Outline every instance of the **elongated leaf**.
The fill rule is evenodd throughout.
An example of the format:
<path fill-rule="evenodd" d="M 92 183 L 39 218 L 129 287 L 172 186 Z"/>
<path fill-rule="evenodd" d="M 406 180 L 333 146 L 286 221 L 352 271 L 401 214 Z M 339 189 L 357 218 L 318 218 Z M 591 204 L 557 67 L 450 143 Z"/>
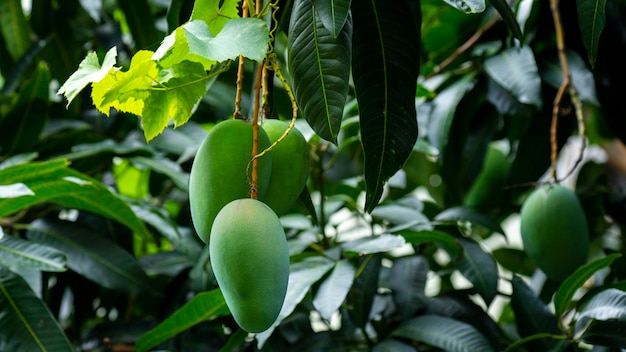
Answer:
<path fill-rule="evenodd" d="M 21 56 L 25 54 L 29 47 L 31 40 L 30 41 L 31 32 L 22 9 L 22 2 L 19 0 L 4 0 L 0 2 L 0 31 L 4 39 L 5 45 L 13 60 L 17 61 Z"/>
<path fill-rule="evenodd" d="M 287 291 L 284 303 L 277 319 L 269 329 L 256 335 L 257 343 L 258 348 L 262 348 L 265 343 L 279 324 L 294 311 L 296 307 L 302 300 L 313 284 L 315 283 L 333 267 L 333 262 L 323 257 L 310 257 L 298 262 L 294 263 L 290 266 L 290 271 Z"/>
<path fill-rule="evenodd" d="M 434 346 L 450 352 L 460 352 L 481 351 L 485 352 L 494 351 L 488 340 L 475 328 L 471 325 L 450 318 L 433 315 L 422 315 L 407 321 L 400 325 L 392 334 L 394 336 L 402 337 Z"/>
<path fill-rule="evenodd" d="M 520 48 L 510 48 L 495 56 L 491 57 L 485 61 L 485 71 L 492 79 L 514 97 L 521 103 L 531 105 L 539 108 L 542 106 L 541 89 L 541 82 L 536 62 L 531 48 L 526 46 Z"/>
<path fill-rule="evenodd" d="M 213 319 L 217 317 L 231 314 L 219 289 L 214 290 L 200 293 L 195 296 L 183 306 L 154 328 L 142 335 L 135 345 L 135 351 L 147 351 L 199 323 Z"/>
<path fill-rule="evenodd" d="M 613 288 L 609 288 L 595 295 L 580 311 L 576 318 L 577 320 L 577 324 L 585 324 L 589 319 L 602 320 L 618 319 L 626 321 L 626 292 Z"/>
<path fill-rule="evenodd" d="M 351 0 L 313 0 L 313 4 L 323 26 L 333 34 L 334 38 L 337 38 L 348 18 Z"/>
<path fill-rule="evenodd" d="M 389 279 L 389 286 L 392 291 L 394 302 L 399 309 L 399 314 L 404 320 L 414 315 L 416 311 L 425 306 L 425 288 L 429 269 L 427 260 L 422 256 L 409 256 L 394 260 Z"/>
<path fill-rule="evenodd" d="M 17 183 L 13 184 L 5 185 L 0 185 L 0 198 L 14 198 L 24 196 L 34 195 L 33 191 L 27 186 L 23 183 Z"/>
<path fill-rule="evenodd" d="M 51 247 L 45 246 L 15 237 L 8 236 L 0 237 L 0 264 L 6 267 L 31 268 L 43 271 L 61 272 L 66 270 L 66 258 L 63 253 Z"/>
<path fill-rule="evenodd" d="M 584 44 L 587 50 L 589 61 L 592 67 L 594 67 L 601 33 L 604 27 L 606 20 L 605 7 L 607 0 L 577 0 L 576 2 L 578 14 L 578 21 L 582 35 Z"/>
<path fill-rule="evenodd" d="M 351 287 L 355 277 L 356 269 L 352 263 L 347 260 L 341 260 L 336 263 L 334 268 L 329 277 L 324 280 L 320 286 L 313 300 L 313 304 L 320 314 L 323 319 L 330 321 L 332 316 L 339 308 L 344 301 Z"/>
<path fill-rule="evenodd" d="M 405 238 L 407 243 L 416 244 L 427 243 L 432 242 L 445 249 L 452 258 L 458 258 L 463 253 L 463 249 L 457 238 L 447 233 L 440 231 L 432 231 L 426 230 L 420 231 L 404 230 L 399 233 Z"/>
<path fill-rule="evenodd" d="M 513 248 L 499 248 L 493 250 L 492 254 L 498 263 L 508 270 L 515 273 L 526 276 L 532 276 L 536 269 L 536 265 L 524 250 Z"/>
<path fill-rule="evenodd" d="M 363 328 L 367 325 L 370 319 L 370 315 L 375 296 L 379 286 L 379 278 L 382 265 L 382 254 L 372 254 L 361 259 L 357 278 L 349 295 L 348 303 L 351 308 L 349 311 L 349 315 L 353 323 L 357 326 Z"/>
<path fill-rule="evenodd" d="M 514 13 L 509 5 L 506 0 L 489 0 L 490 2 L 498 12 L 512 33 L 518 40 L 523 41 L 523 37 L 521 29 Z"/>
<path fill-rule="evenodd" d="M 458 267 L 464 277 L 468 279 L 473 285 L 475 289 L 489 306 L 497 294 L 498 274 L 497 266 L 493 258 L 481 248 L 479 244 L 472 240 L 464 238 L 459 238 L 459 241 L 463 247 L 464 251 L 464 255 L 458 261 Z"/>
<path fill-rule="evenodd" d="M 66 168 L 69 164 L 67 160 L 63 159 L 55 159 L 49 161 L 41 162 L 19 163 L 0 169 L 0 183 L 5 185 L 9 184 L 22 183 L 29 181 L 48 177 L 55 171 Z"/>
<path fill-rule="evenodd" d="M 479 226 L 496 233 L 504 234 L 504 231 L 499 224 L 490 219 L 489 217 L 473 209 L 466 207 L 453 207 L 445 210 L 435 216 L 435 220 L 443 222 L 450 222 L 462 224 L 467 222 L 473 226 Z"/>
<path fill-rule="evenodd" d="M 44 302 L 40 300 L 21 277 L 5 269 L 0 268 L 0 351 L 51 351 L 68 352 L 75 351 L 60 326 L 54 319 Z"/>
<path fill-rule="evenodd" d="M 611 265 L 614 260 L 621 256 L 620 254 L 613 254 L 588 263 L 579 268 L 564 281 L 559 287 L 554 297 L 555 313 L 557 317 L 562 315 L 578 289 L 597 271 Z"/>
<path fill-rule="evenodd" d="M 403 237 L 398 235 L 383 234 L 379 236 L 371 236 L 346 243 L 342 246 L 346 256 L 364 255 L 368 254 L 385 252 L 402 247 L 406 243 Z"/>
<path fill-rule="evenodd" d="M 626 348 L 626 336 L 623 331 L 626 331 L 626 320 L 608 320 L 604 321 L 598 320 L 593 320 L 586 328 L 581 337 L 584 342 L 595 345 L 611 347 L 622 350 Z"/>
<path fill-rule="evenodd" d="M 415 348 L 412 346 L 392 338 L 388 338 L 380 342 L 373 347 L 372 351 L 375 352 L 414 352 Z"/>
<path fill-rule="evenodd" d="M 294 94 L 297 102 L 305 118 L 317 134 L 326 140 L 336 143 L 341 123 L 349 86 L 351 51 L 352 22 L 349 18 L 338 36 L 334 37 L 332 30 L 327 29 L 322 23 L 321 15 L 314 10 L 312 3 L 308 0 L 295 0 L 289 27 L 288 56 L 288 68 L 294 82 Z"/>
<path fill-rule="evenodd" d="M 412 13 L 406 1 L 356 0 L 352 2 L 352 12 L 354 20 L 352 72 L 359 106 L 361 135 L 365 158 L 364 173 L 367 192 L 365 210 L 370 213 L 381 199 L 384 183 L 402 167 L 412 151 L 418 135 L 415 104 L 416 84 L 420 67 L 419 54 L 419 20 L 412 18 Z"/>
<path fill-rule="evenodd" d="M 134 293 L 140 292 L 155 293 L 147 276 L 133 256 L 103 235 L 96 233 L 92 230 L 76 223 L 59 220 L 39 219 L 30 224 L 27 234 L 29 239 L 38 243 L 55 248 L 67 256 L 67 264 L 69 268 L 100 285 L 109 288 Z"/>

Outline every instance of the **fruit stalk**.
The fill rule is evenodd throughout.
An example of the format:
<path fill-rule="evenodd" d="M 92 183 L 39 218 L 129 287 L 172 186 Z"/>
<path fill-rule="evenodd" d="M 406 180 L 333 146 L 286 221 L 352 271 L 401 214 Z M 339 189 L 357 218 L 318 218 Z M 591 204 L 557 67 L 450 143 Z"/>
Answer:
<path fill-rule="evenodd" d="M 262 79 L 262 66 L 258 66 L 254 89 L 254 96 L 255 96 L 252 122 L 253 132 L 253 142 L 251 160 L 252 166 L 250 188 L 250 198 L 254 199 L 258 199 L 258 191 L 257 187 L 258 183 L 258 144 L 259 127 L 258 120 L 260 101 L 260 94 Z"/>

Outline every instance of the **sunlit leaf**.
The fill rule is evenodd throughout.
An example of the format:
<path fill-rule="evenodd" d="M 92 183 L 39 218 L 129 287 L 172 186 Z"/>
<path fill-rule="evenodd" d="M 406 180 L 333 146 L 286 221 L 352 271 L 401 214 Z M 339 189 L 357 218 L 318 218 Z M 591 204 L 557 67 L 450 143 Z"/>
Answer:
<path fill-rule="evenodd" d="M 203 20 L 208 24 L 209 30 L 213 35 L 219 33 L 229 19 L 239 18 L 239 4 L 242 0 L 227 0 L 223 1 L 207 0 L 198 0 L 194 2 L 194 7 L 191 16 L 191 20 Z"/>
<path fill-rule="evenodd" d="M 313 300 L 313 304 L 318 311 L 323 319 L 330 321 L 332 316 L 339 308 L 344 301 L 351 287 L 355 277 L 356 269 L 350 261 L 342 260 L 336 263 L 334 268 L 330 275 L 321 284 Z"/>
<path fill-rule="evenodd" d="M 0 185 L 0 198 L 14 198 L 23 196 L 34 195 L 33 191 L 26 185 L 23 183 L 17 183 L 13 184 L 5 185 Z"/>
<path fill-rule="evenodd" d="M 342 247 L 346 255 L 354 256 L 355 255 L 362 255 L 385 252 L 402 247 L 406 243 L 404 237 L 397 235 L 384 234 L 377 236 L 370 236 L 343 244 Z"/>

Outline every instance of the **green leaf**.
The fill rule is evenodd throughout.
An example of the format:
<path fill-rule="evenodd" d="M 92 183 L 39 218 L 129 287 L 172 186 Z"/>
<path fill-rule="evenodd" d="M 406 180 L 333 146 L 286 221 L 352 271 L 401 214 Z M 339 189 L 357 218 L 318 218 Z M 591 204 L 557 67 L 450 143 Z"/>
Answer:
<path fill-rule="evenodd" d="M 498 279 L 499 279 L 497 266 L 493 258 L 481 248 L 479 244 L 472 240 L 464 238 L 459 238 L 459 241 L 463 247 L 464 254 L 457 262 L 459 270 L 473 285 L 475 290 L 481 295 L 488 307 L 497 294 Z"/>
<path fill-rule="evenodd" d="M 313 300 L 313 304 L 320 314 L 323 319 L 330 321 L 332 316 L 339 308 L 344 301 L 355 279 L 356 269 L 352 263 L 347 260 L 341 260 L 336 263 L 332 272 L 321 284 Z"/>
<path fill-rule="evenodd" d="M 90 52 L 80 64 L 79 67 L 58 90 L 57 94 L 63 94 L 68 101 L 67 106 L 71 103 L 74 98 L 84 89 L 87 84 L 100 81 L 109 73 L 115 64 L 117 53 L 116 47 L 114 46 L 107 52 L 103 61 L 102 66 L 101 67 L 96 52 Z"/>
<path fill-rule="evenodd" d="M 499 85 L 521 103 L 531 105 L 541 109 L 542 104 L 541 91 L 541 81 L 535 59 L 531 48 L 527 46 L 520 48 L 510 48 L 497 55 L 490 57 L 485 61 L 484 66 L 486 73 Z"/>
<path fill-rule="evenodd" d="M 440 213 L 435 217 L 435 221 L 448 222 L 462 226 L 466 223 L 482 227 L 495 233 L 505 234 L 500 225 L 487 216 L 477 211 L 467 207 L 460 206 L 446 209 Z"/>
<path fill-rule="evenodd" d="M 38 298 L 25 281 L 19 276 L 3 268 L 0 268 L 0 349 L 7 351 L 65 351 L 70 352 L 75 350 L 65 335 L 62 329 L 42 300 Z"/>
<path fill-rule="evenodd" d="M 584 45 L 587 50 L 589 62 L 594 68 L 598 49 L 598 45 L 600 40 L 600 36 L 605 24 L 605 7 L 607 0 L 577 0 L 576 2 L 578 14 L 578 20 L 583 40 Z"/>
<path fill-rule="evenodd" d="M 44 245 L 55 248 L 67 256 L 67 266 L 74 271 L 104 287 L 131 293 L 145 292 L 151 294 L 156 294 L 147 276 L 134 257 L 102 234 L 77 223 L 59 220 L 36 219 L 29 227 L 27 237 L 31 240 Z"/>
<path fill-rule="evenodd" d="M 359 239 L 343 244 L 342 248 L 346 256 L 366 255 L 368 254 L 385 252 L 402 247 L 406 243 L 404 237 L 397 235 L 383 234 L 378 236 L 370 236 Z"/>
<path fill-rule="evenodd" d="M 486 7 L 485 4 L 485 0 L 442 0 L 447 3 L 451 6 L 457 9 L 466 13 L 479 13 L 484 11 Z"/>
<path fill-rule="evenodd" d="M 554 297 L 555 313 L 557 317 L 562 315 L 574 296 L 577 290 L 597 271 L 610 266 L 614 260 L 621 256 L 620 254 L 612 254 L 589 263 L 579 268 L 564 281 L 559 287 Z"/>
<path fill-rule="evenodd" d="M 22 8 L 22 2 L 19 0 L 4 0 L 0 2 L 0 31 L 4 39 L 4 44 L 12 58 L 12 59 L 16 61 L 26 53 L 31 43 L 31 32 Z"/>
<path fill-rule="evenodd" d="M 117 3 L 120 8 L 124 13 L 127 25 L 131 32 L 136 49 L 145 49 L 151 47 L 156 46 L 162 38 L 162 34 L 156 29 L 155 22 L 155 18 L 152 13 L 148 0 L 135 0 L 131 1 L 123 0 L 118 0 Z"/>
<path fill-rule="evenodd" d="M 353 324 L 363 329 L 370 322 L 370 315 L 375 297 L 378 291 L 380 274 L 382 265 L 382 254 L 373 254 L 360 259 L 360 266 L 357 272 L 357 277 L 349 294 L 347 303 L 350 308 L 348 312 Z"/>
<path fill-rule="evenodd" d="M 5 236 L 0 239 L 0 265 L 10 268 L 14 267 L 21 268 L 30 268 L 42 271 L 61 272 L 66 271 L 66 258 L 64 254 L 53 248 L 35 243 L 17 237 Z"/>
<path fill-rule="evenodd" d="M 581 337 L 582 340 L 588 344 L 610 347 L 622 350 L 626 348 L 626 336 L 623 331 L 626 331 L 626 320 L 621 319 L 619 320 L 594 320 L 589 323 Z"/>
<path fill-rule="evenodd" d="M 5 184 L 22 183 L 47 177 L 57 171 L 66 168 L 69 164 L 67 160 L 63 159 L 55 159 L 49 161 L 41 162 L 19 163 L 10 165 L 1 169 L 0 170 L 0 184 Z"/>
<path fill-rule="evenodd" d="M 489 0 L 492 5 L 498 12 L 509 29 L 516 38 L 521 42 L 523 41 L 523 35 L 521 29 L 514 13 L 509 5 L 506 0 Z"/>
<path fill-rule="evenodd" d="M 338 37 L 342 29 L 348 18 L 351 0 L 313 0 L 313 5 L 321 22 L 327 30 L 333 33 L 334 38 Z"/>
<path fill-rule="evenodd" d="M 15 198 L 25 196 L 31 196 L 35 194 L 28 186 L 23 183 L 16 183 L 14 184 L 4 185 L 0 185 L 0 195 L 2 195 L 2 198 Z"/>
<path fill-rule="evenodd" d="M 435 315 L 422 315 L 402 323 L 397 329 L 392 332 L 392 336 L 402 337 L 428 344 L 450 352 L 460 352 L 483 351 L 481 352 L 495 351 L 487 339 L 475 328 L 472 325 L 449 318 Z"/>
<path fill-rule="evenodd" d="M 208 25 L 209 31 L 214 35 L 220 32 L 226 23 L 231 19 L 239 17 L 239 4 L 241 0 L 227 0 L 223 1 L 207 0 L 196 0 L 193 9 L 191 16 L 191 20 L 204 20 Z"/>
<path fill-rule="evenodd" d="M 578 336 L 583 330 L 582 338 L 585 342 L 614 347 L 626 348 L 626 338 L 624 338 L 624 328 L 626 328 L 626 292 L 613 288 L 609 288 L 594 296 L 580 312 L 575 318 L 576 322 L 575 332 Z"/>
<path fill-rule="evenodd" d="M 364 173 L 367 192 L 365 210 L 371 212 L 382 196 L 384 183 L 402 167 L 411 153 L 418 136 L 415 102 L 417 76 L 420 70 L 419 47 L 420 37 L 418 29 L 420 25 L 418 20 L 413 18 L 411 10 L 405 1 L 358 0 L 352 3 L 353 25 L 354 23 L 352 72 L 359 106 L 361 135 L 365 158 Z"/>
<path fill-rule="evenodd" d="M 169 177 L 176 186 L 183 191 L 188 192 L 188 186 L 189 174 L 183 171 L 179 164 L 176 163 L 167 158 L 161 156 L 149 157 L 138 156 L 128 159 L 135 164 L 149 168 L 151 170 Z"/>
<path fill-rule="evenodd" d="M 420 231 L 408 230 L 402 230 L 400 233 L 405 239 L 407 243 L 415 244 L 430 243 L 430 242 L 434 243 L 447 251 L 452 258 L 458 258 L 463 254 L 463 249 L 457 238 L 447 233 L 440 231 L 436 231 L 424 230 Z"/>
<path fill-rule="evenodd" d="M 219 289 L 215 289 L 208 292 L 202 292 L 196 295 L 189 301 L 154 328 L 142 335 L 135 345 L 135 351 L 139 352 L 148 351 L 184 331 L 202 322 L 211 320 L 218 317 L 230 314 L 230 312 Z"/>
<path fill-rule="evenodd" d="M 500 248 L 492 250 L 492 254 L 498 263 L 504 268 L 512 272 L 531 277 L 536 269 L 536 265 L 526 252 L 520 249 L 514 248 Z"/>
<path fill-rule="evenodd" d="M 313 284 L 321 278 L 334 266 L 332 261 L 320 256 L 309 257 L 297 262 L 291 264 L 287 291 L 285 299 L 277 320 L 265 331 L 256 335 L 258 349 L 262 348 L 265 343 L 279 324 L 293 312 L 296 307 L 303 299 Z"/>
<path fill-rule="evenodd" d="M 424 308 L 426 299 L 425 292 L 427 277 L 429 270 L 428 262 L 425 257 L 414 255 L 395 259 L 389 275 L 389 287 L 392 292 L 393 301 L 397 307 L 402 307 L 398 312 L 403 321 L 414 315 L 419 308 Z"/>
<path fill-rule="evenodd" d="M 305 118 L 309 124 L 319 136 L 336 144 L 341 124 L 344 106 L 348 95 L 350 70 L 352 23 L 349 19 L 337 37 L 333 37 L 333 32 L 324 26 L 318 12 L 314 11 L 312 4 L 309 0 L 296 0 L 292 12 L 289 26 L 288 57 L 288 68 L 294 82 L 294 94 L 297 102 Z"/>

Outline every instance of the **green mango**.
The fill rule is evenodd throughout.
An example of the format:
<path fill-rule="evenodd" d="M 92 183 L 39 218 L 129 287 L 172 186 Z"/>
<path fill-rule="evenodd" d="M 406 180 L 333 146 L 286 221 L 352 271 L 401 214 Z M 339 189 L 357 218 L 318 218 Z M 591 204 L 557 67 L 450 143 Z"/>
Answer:
<path fill-rule="evenodd" d="M 220 210 L 214 221 L 209 249 L 211 265 L 226 302 L 236 322 L 247 332 L 254 333 L 265 331 L 273 324 L 281 310 L 286 293 L 289 275 L 289 255 L 285 232 L 276 214 L 265 204 L 255 199 L 247 198 L 232 201 Z"/>
<path fill-rule="evenodd" d="M 272 149 L 272 171 L 267 191 L 264 197 L 259 197 L 261 200 L 272 208 L 276 214 L 281 215 L 285 213 L 293 204 L 298 198 L 305 186 L 310 172 L 310 156 L 309 145 L 299 130 L 294 127 L 284 139 Z M 263 121 L 262 127 L 268 135 L 271 143 L 273 143 L 280 138 L 289 126 L 289 122 L 273 119 Z"/>
<path fill-rule="evenodd" d="M 499 205 L 507 182 L 510 170 L 510 164 L 505 154 L 494 145 L 490 145 L 487 150 L 481 171 L 466 194 L 464 201 L 465 205 L 473 208 L 490 207 Z"/>
<path fill-rule="evenodd" d="M 252 157 L 253 135 L 252 124 L 239 120 L 230 119 L 219 123 L 213 127 L 199 148 L 192 165 L 189 182 L 189 198 L 192 221 L 199 236 L 205 243 L 209 243 L 210 231 L 214 220 L 220 209 L 232 200 L 249 197 L 250 192 L 249 177 L 245 172 Z M 270 177 L 272 157 L 270 152 L 258 159 L 258 196 L 262 197 L 266 192 Z M 267 134 L 259 127 L 259 152 L 270 146 Z M 251 175 L 251 166 L 247 173 Z"/>
<path fill-rule="evenodd" d="M 540 186 L 525 200 L 521 209 L 521 221 L 520 228 L 524 248 L 529 256 L 548 277 L 556 281 L 561 282 L 587 261 L 589 246 L 589 233 L 587 221 L 581 205 L 575 193 L 571 190 L 560 185 Z"/>

